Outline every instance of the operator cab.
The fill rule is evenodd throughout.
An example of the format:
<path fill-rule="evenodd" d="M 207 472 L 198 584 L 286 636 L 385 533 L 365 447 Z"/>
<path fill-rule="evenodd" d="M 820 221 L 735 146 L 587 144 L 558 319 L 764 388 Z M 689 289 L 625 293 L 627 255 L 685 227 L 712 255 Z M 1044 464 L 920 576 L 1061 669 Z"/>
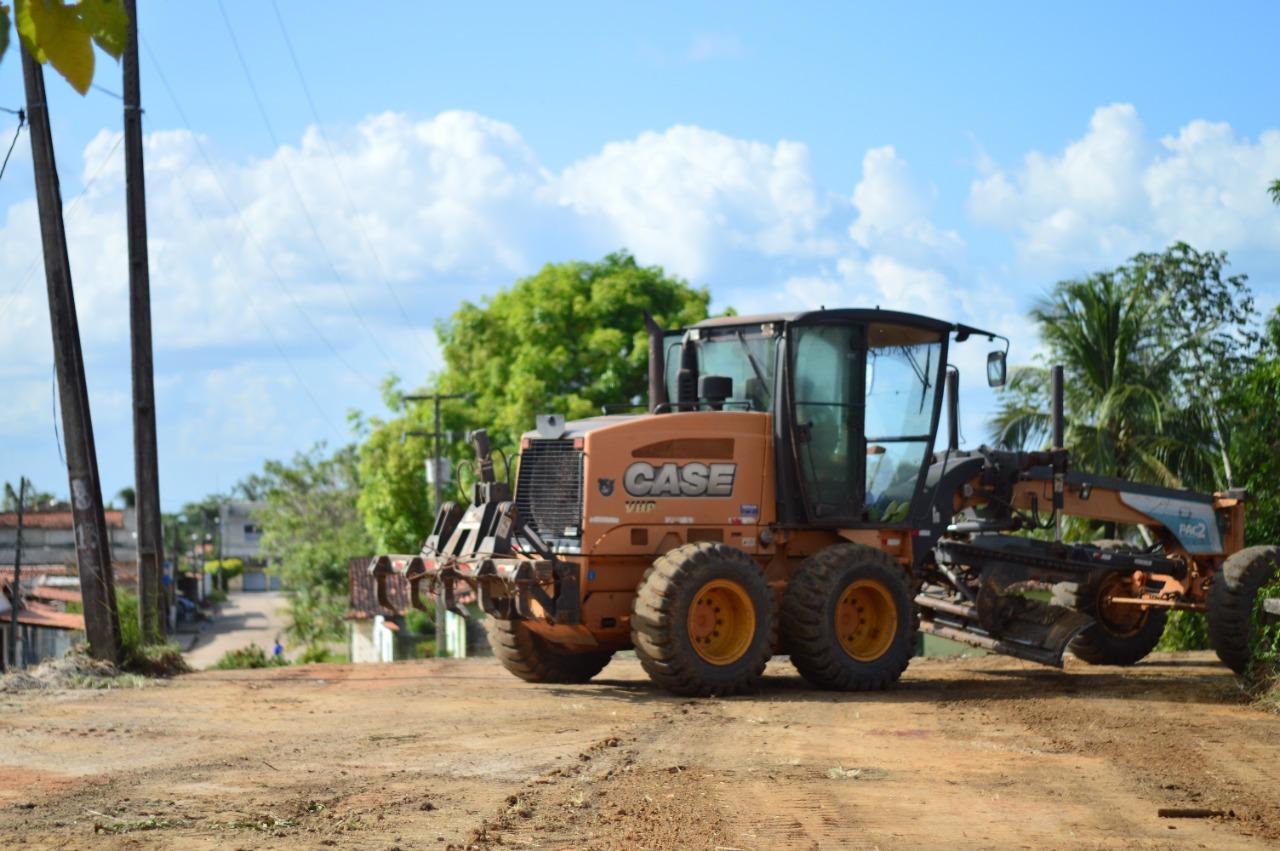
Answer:
<path fill-rule="evenodd" d="M 974 332 L 994 340 L 999 335 L 914 314 L 878 310 L 846 309 L 783 315 L 717 318 L 662 337 L 665 399 L 653 405 L 653 411 L 728 410 L 770 412 L 773 416 L 778 516 L 783 525 L 856 527 L 906 524 L 923 485 L 923 474 L 933 453 L 942 406 L 949 342 L 965 340 Z M 987 373 L 990 384 L 1003 384 L 1005 351 L 990 354 Z"/>

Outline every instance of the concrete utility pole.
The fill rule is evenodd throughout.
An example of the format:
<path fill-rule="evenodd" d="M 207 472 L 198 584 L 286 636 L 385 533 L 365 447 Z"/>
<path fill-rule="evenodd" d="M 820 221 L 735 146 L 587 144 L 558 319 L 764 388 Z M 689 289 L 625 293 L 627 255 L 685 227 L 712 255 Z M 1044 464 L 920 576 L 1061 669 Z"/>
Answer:
<path fill-rule="evenodd" d="M 11 602 L 8 664 L 11 670 L 18 670 L 21 662 L 19 643 L 18 610 L 21 604 L 21 560 L 22 554 L 26 481 L 25 477 L 20 477 L 19 484 L 13 578 L 11 588 Z"/>
<path fill-rule="evenodd" d="M 402 397 L 407 401 L 432 401 L 434 410 L 432 458 L 433 508 L 438 513 L 443 500 L 441 461 L 442 436 L 441 419 L 441 400 L 469 398 L 469 394 L 449 394 L 433 393 L 431 394 L 409 395 Z M 437 603 L 435 614 L 435 656 L 440 657 L 445 656 L 445 625 L 446 613 Z"/>
<path fill-rule="evenodd" d="M 137 547 L 140 627 L 145 642 L 159 642 L 167 625 L 162 613 L 161 579 L 163 571 L 164 549 L 159 493 L 157 437 L 154 386 L 148 254 L 136 11 L 136 0 L 124 0 L 128 18 L 127 41 L 123 59 L 124 134 L 129 270 L 130 310 Z"/>
<path fill-rule="evenodd" d="M 64 225 L 60 188 L 57 175 L 41 65 L 22 46 L 21 52 L 50 315 L 54 356 L 63 425 L 78 566 L 90 652 L 98 658 L 117 663 L 120 655 L 120 633 L 108 534 L 106 527 Z"/>

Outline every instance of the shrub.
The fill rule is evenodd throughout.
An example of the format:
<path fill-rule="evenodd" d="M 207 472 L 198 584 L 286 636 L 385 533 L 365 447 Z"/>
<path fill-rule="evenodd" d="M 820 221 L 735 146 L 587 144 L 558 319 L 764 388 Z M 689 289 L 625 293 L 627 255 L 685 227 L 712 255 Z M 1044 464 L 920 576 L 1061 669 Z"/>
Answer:
<path fill-rule="evenodd" d="M 227 651 L 212 667 L 216 669 L 252 669 L 287 666 L 290 662 L 282 656 L 277 656 L 270 654 L 257 644 L 253 643 L 243 648 Z"/>
<path fill-rule="evenodd" d="M 1251 644 L 1251 662 L 1245 678 L 1245 686 L 1263 705 L 1280 713 L 1280 618 L 1264 611 L 1263 602 L 1270 597 L 1280 597 L 1280 575 L 1267 585 L 1262 588 L 1255 603 L 1253 618 L 1253 638 Z"/>
<path fill-rule="evenodd" d="M 144 644 L 139 619 L 139 607 L 137 595 L 127 590 L 117 588 L 116 595 L 121 637 L 120 670 L 155 677 L 166 677 L 190 671 L 179 647 L 172 643 Z"/>
<path fill-rule="evenodd" d="M 229 559 L 207 561 L 204 566 L 205 573 L 210 574 L 217 574 L 221 569 L 223 576 L 227 579 L 232 579 L 242 574 L 244 569 L 244 564 L 242 560 L 237 558 L 227 558 Z"/>
<path fill-rule="evenodd" d="M 1156 649 L 1163 651 L 1179 651 L 1202 650 L 1209 648 L 1206 619 L 1204 613 L 1179 610 L 1174 610 L 1169 613 L 1167 624 Z"/>

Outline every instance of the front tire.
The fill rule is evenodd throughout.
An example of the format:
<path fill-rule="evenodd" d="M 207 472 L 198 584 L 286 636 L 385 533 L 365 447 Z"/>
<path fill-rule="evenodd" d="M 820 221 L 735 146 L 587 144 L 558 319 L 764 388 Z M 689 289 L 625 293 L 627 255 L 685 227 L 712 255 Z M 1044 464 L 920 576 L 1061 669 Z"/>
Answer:
<path fill-rule="evenodd" d="M 631 626 L 633 644 L 643 668 L 657 685 L 675 694 L 691 696 L 732 695 L 755 690 L 772 653 L 775 624 L 773 598 L 760 567 L 749 555 L 726 544 L 705 542 L 682 545 L 659 557 L 644 575 L 633 603 Z"/>
<path fill-rule="evenodd" d="M 1253 610 L 1260 589 L 1271 581 L 1280 571 L 1280 546 L 1255 546 L 1237 552 L 1226 560 L 1211 586 L 1208 602 L 1208 632 L 1210 643 L 1221 661 L 1239 675 L 1244 675 L 1250 661 L 1253 626 Z"/>
<path fill-rule="evenodd" d="M 910 584 L 902 567 L 883 551 L 862 545 L 847 543 L 830 546 L 805 560 L 792 577 L 784 597 L 781 614 L 782 634 L 793 664 L 806 680 L 821 688 L 846 691 L 884 690 L 897 681 L 908 665 L 915 651 L 916 622 Z"/>
<path fill-rule="evenodd" d="M 1068 646 L 1073 655 L 1089 664 L 1127 666 L 1135 664 L 1151 653 L 1162 637 L 1167 621 L 1167 612 L 1163 609 L 1134 606 L 1107 606 L 1107 599 L 1124 592 L 1122 586 L 1129 581 L 1124 573 L 1114 571 L 1096 571 L 1080 582 L 1062 582 L 1054 586 L 1052 604 L 1075 610 L 1094 618 L 1095 624 L 1082 631 Z M 1124 541 L 1103 540 L 1095 543 L 1103 551 L 1132 553 L 1137 551 Z"/>
<path fill-rule="evenodd" d="M 488 616 L 485 623 L 489 641 L 495 655 L 508 671 L 523 680 L 536 683 L 574 684 L 588 682 L 606 667 L 612 656 L 612 651 L 567 651 L 531 631 L 523 622 L 516 620 L 499 620 Z"/>

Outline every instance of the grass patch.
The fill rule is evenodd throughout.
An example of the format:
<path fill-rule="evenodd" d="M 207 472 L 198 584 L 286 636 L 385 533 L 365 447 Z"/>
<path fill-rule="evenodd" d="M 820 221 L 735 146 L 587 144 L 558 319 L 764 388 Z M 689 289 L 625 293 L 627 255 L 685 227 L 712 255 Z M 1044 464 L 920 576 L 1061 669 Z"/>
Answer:
<path fill-rule="evenodd" d="M 254 669 L 288 666 L 290 662 L 282 656 L 277 656 L 270 654 L 254 642 L 246 647 L 228 651 L 211 667 L 215 669 L 225 670 Z"/>
<path fill-rule="evenodd" d="M 168 677 L 191 671 L 187 664 L 178 646 L 170 642 L 144 643 L 139 617 L 139 607 L 137 595 L 127 590 L 117 589 L 116 595 L 121 637 L 120 669 L 125 672 L 150 677 Z"/>

